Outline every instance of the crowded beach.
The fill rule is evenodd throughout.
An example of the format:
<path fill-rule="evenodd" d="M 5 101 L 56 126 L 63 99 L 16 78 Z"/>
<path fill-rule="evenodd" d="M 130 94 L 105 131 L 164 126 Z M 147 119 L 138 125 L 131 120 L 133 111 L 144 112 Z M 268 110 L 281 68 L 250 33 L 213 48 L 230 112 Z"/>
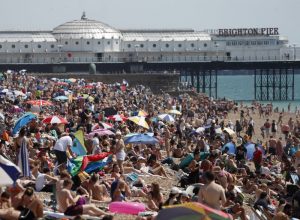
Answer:
<path fill-rule="evenodd" d="M 276 109 L 271 104 L 265 105 L 255 102 L 248 106 L 225 99 L 214 99 L 203 94 L 183 93 L 174 97 L 165 92 L 154 95 L 150 89 L 142 85 L 131 86 L 127 81 L 122 79 L 113 85 L 76 78 L 43 78 L 23 71 L 5 71 L 0 80 L 0 162 L 1 172 L 0 219 L 106 219 L 154 219 L 160 220 L 175 219 L 269 219 L 284 220 L 300 218 L 300 151 L 299 147 L 300 129 L 299 112 L 289 106 L 285 109 Z"/>

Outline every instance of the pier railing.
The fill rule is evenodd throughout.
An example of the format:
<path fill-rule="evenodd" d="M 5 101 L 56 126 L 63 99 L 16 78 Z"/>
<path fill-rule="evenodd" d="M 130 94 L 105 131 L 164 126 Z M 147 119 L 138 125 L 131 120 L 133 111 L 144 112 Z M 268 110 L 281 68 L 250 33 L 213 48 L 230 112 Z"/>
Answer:
<path fill-rule="evenodd" d="M 228 56 L 158 56 L 145 56 L 124 58 L 120 57 L 104 57 L 100 58 L 96 57 L 66 57 L 64 58 L 55 56 L 57 57 L 46 57 L 24 58 L 12 57 L 4 58 L 0 58 L 0 64 L 48 64 L 71 63 L 118 63 L 137 62 L 160 63 L 176 63 L 207 62 L 263 62 L 286 61 L 300 61 L 300 57 L 298 58 L 292 58 L 284 56 L 244 56 L 240 57 L 236 56 L 232 57 Z"/>

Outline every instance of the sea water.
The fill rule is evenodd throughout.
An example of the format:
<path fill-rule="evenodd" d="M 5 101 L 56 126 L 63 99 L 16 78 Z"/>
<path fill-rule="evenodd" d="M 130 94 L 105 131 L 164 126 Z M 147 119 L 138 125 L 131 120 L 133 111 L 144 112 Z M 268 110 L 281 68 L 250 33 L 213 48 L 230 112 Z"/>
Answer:
<path fill-rule="evenodd" d="M 254 98 L 254 75 L 218 75 L 218 97 L 221 98 L 225 97 L 229 99 L 243 101 L 243 103 L 249 104 Z M 295 75 L 295 87 L 294 89 L 295 101 L 272 101 L 274 107 L 279 107 L 280 111 L 283 107 L 286 111 L 289 103 L 291 103 L 291 110 L 295 110 L 295 107 L 298 106 L 298 111 L 300 108 L 300 75 Z M 260 103 L 271 103 L 271 101 L 263 101 Z"/>

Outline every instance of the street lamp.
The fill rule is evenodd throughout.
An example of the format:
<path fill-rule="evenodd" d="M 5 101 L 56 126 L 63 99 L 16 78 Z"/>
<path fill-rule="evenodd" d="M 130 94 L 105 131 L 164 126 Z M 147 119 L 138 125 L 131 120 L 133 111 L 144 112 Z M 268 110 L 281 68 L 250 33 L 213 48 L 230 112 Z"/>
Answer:
<path fill-rule="evenodd" d="M 57 45 L 58 49 L 59 57 L 59 62 L 61 62 L 62 58 L 61 50 L 63 46 L 64 45 Z"/>

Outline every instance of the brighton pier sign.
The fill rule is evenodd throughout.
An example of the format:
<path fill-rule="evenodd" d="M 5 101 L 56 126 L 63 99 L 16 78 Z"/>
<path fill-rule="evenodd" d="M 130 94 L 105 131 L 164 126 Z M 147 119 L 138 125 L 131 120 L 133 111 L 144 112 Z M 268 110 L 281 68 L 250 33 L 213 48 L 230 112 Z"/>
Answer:
<path fill-rule="evenodd" d="M 219 36 L 251 36 L 274 35 L 279 35 L 279 33 L 278 28 L 238 28 L 234 29 L 220 29 L 216 30 L 216 34 Z"/>

